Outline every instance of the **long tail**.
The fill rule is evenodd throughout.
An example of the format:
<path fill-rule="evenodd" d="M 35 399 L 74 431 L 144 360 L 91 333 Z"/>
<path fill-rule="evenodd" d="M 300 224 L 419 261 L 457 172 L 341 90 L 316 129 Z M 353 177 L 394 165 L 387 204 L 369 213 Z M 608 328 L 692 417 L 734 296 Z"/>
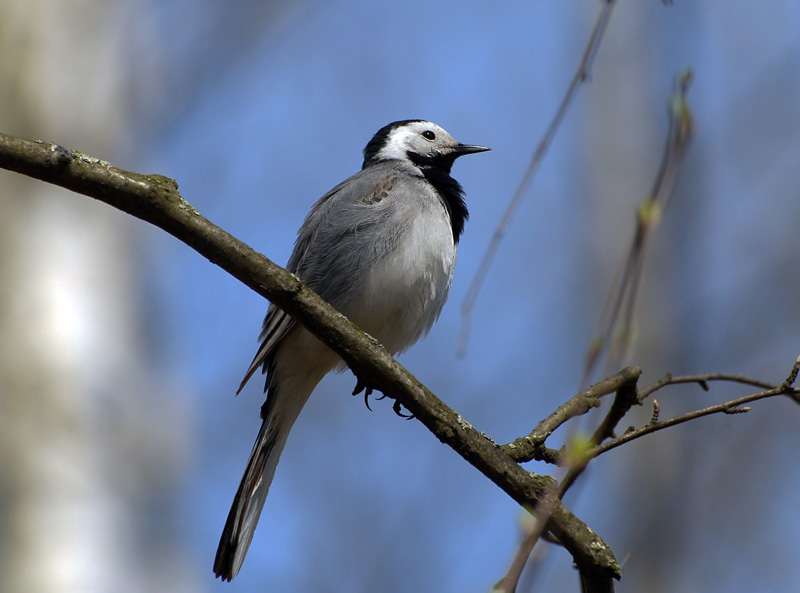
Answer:
<path fill-rule="evenodd" d="M 251 542 L 281 455 L 293 426 L 313 390 L 325 374 L 333 369 L 338 360 L 337 356 L 309 333 L 303 330 L 290 332 L 282 339 L 280 349 L 275 355 L 274 365 L 269 372 L 267 400 L 262 408 L 263 422 L 250 455 L 246 468 L 229 513 L 219 544 L 214 563 L 215 575 L 225 581 L 231 581 L 239 571 Z"/>
<path fill-rule="evenodd" d="M 234 578 L 239 571 L 251 542 L 283 449 L 293 422 L 286 423 L 276 422 L 275 415 L 269 415 L 264 420 L 249 458 L 245 472 L 233 501 L 219 544 L 214 563 L 214 573 L 225 582 Z"/>

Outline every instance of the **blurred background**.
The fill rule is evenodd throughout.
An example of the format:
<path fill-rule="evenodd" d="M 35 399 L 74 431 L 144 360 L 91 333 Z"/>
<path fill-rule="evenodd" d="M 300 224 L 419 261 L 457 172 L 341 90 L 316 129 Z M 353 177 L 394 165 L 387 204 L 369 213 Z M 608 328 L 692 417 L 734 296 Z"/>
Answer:
<path fill-rule="evenodd" d="M 51 141 L 142 173 L 160 173 L 177 179 L 183 196 L 205 216 L 277 262 L 286 262 L 297 230 L 312 202 L 361 167 L 361 148 L 382 125 L 398 119 L 423 118 L 438 122 L 462 142 L 489 145 L 493 151 L 454 165 L 471 210 L 448 307 L 429 336 L 399 360 L 471 423 L 501 443 L 519 437 L 578 389 L 585 355 L 615 271 L 632 237 L 635 209 L 652 189 L 667 129 L 667 99 L 675 74 L 689 66 L 696 74 L 689 94 L 698 130 L 675 196 L 651 249 L 637 307 L 637 339 L 630 362 L 643 367 L 642 385 L 667 373 L 732 372 L 780 383 L 800 351 L 800 191 L 800 5 L 795 0 L 618 3 L 592 70 L 503 243 L 475 310 L 467 356 L 456 358 L 460 304 L 498 221 L 579 62 L 601 4 L 597 2 L 423 2 L 32 0 L 0 0 L 0 132 Z M 267 303 L 172 237 L 89 199 L 0 170 L 0 592 L 265 591 L 487 591 L 505 572 L 520 538 L 520 507 L 415 422 L 398 419 L 387 400 L 365 409 L 350 373 L 325 379 L 294 429 L 243 570 L 230 585 L 214 580 L 211 568 L 217 542 L 259 424 L 260 380 L 232 398 L 253 353 Z M 566 503 L 627 562 L 618 591 L 798 591 L 796 534 L 800 529 L 800 409 L 787 400 L 757 402 L 749 414 L 700 419 L 615 450 L 595 461 Z M 577 577 L 566 552 L 549 547 L 540 569 L 525 580 L 521 591 L 578 591 Z M 716 384 L 708 394 L 695 387 L 673 388 L 659 396 L 662 419 L 749 392 Z M 651 410 L 645 406 L 621 425 L 647 423 Z"/>

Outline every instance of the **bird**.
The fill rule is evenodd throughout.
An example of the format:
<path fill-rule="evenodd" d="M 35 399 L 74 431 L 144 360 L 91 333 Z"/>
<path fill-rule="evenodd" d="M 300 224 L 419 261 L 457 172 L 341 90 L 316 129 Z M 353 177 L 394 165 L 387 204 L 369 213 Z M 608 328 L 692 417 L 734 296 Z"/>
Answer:
<path fill-rule="evenodd" d="M 382 127 L 364 147 L 362 170 L 327 192 L 312 207 L 299 230 L 286 268 L 346 317 L 377 340 L 393 355 L 404 351 L 429 332 L 444 306 L 453 278 L 458 243 L 469 215 L 462 186 L 449 174 L 457 157 L 490 150 L 484 146 L 461 144 L 437 124 L 423 120 L 400 120 Z M 238 574 L 247 552 L 290 431 L 315 387 L 328 372 L 347 368 L 338 356 L 277 306 L 270 303 L 259 338 L 260 345 L 236 393 L 240 393 L 259 367 L 266 376 L 266 400 L 261 409 L 262 423 L 222 533 L 214 563 L 215 576 L 229 582 Z M 356 392 L 365 387 L 357 378 Z"/>

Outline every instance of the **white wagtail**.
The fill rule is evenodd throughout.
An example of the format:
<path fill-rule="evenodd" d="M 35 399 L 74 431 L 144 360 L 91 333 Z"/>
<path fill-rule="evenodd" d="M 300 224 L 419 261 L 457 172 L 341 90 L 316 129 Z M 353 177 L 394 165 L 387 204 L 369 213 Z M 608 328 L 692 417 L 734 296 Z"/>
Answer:
<path fill-rule="evenodd" d="M 301 226 L 287 269 L 353 322 L 381 342 L 393 354 L 404 351 L 430 330 L 446 301 L 453 276 L 458 242 L 468 216 L 461 185 L 449 175 L 456 157 L 486 151 L 487 147 L 461 144 L 440 126 L 422 119 L 393 122 L 377 132 L 365 148 L 362 170 L 328 192 L 315 204 Z M 263 421 L 221 537 L 214 564 L 215 575 L 229 581 L 239 572 L 250 543 L 289 432 L 318 381 L 336 367 L 345 368 L 338 356 L 279 308 L 269 305 L 260 338 L 261 344 L 239 387 L 237 395 L 259 367 L 266 376 L 267 398 L 260 412 Z"/>

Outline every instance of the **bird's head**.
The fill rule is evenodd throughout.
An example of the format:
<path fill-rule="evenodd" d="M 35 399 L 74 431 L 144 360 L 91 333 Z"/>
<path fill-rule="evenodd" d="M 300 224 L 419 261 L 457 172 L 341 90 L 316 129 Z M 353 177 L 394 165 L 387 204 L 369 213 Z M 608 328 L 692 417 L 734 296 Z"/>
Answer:
<path fill-rule="evenodd" d="M 404 120 L 389 124 L 377 132 L 364 149 L 364 168 L 374 163 L 392 159 L 408 161 L 420 167 L 437 167 L 449 173 L 456 158 L 463 155 L 491 150 L 485 146 L 467 145 L 456 141 L 446 130 L 434 123 L 422 120 Z"/>

